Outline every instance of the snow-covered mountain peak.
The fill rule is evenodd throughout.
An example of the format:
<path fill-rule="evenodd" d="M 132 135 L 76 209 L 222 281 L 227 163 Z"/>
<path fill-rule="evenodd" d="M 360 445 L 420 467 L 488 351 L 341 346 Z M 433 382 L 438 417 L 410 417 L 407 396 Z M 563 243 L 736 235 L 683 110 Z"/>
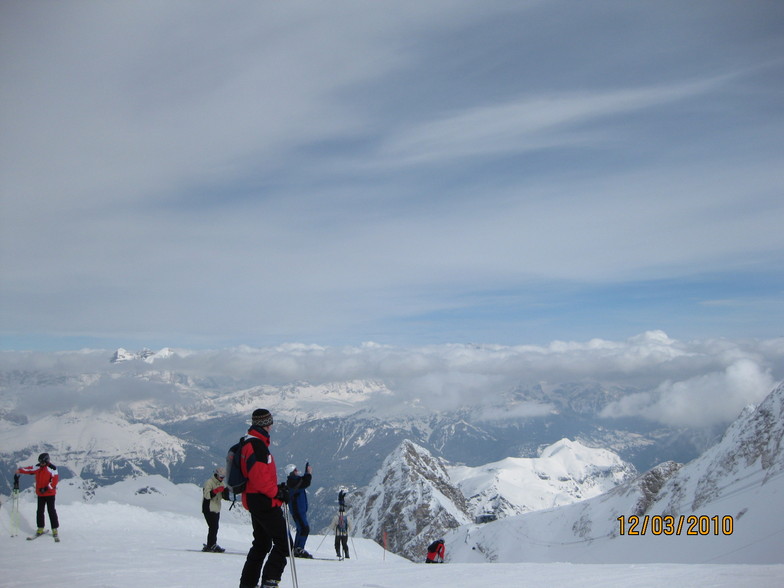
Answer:
<path fill-rule="evenodd" d="M 564 438 L 542 449 L 538 459 L 550 462 L 559 462 L 570 471 L 583 468 L 587 464 L 592 464 L 598 466 L 608 467 L 622 464 L 622 461 L 618 455 L 606 449 L 589 447 L 578 441 Z"/>
<path fill-rule="evenodd" d="M 360 535 L 382 542 L 385 534 L 389 529 L 389 547 L 394 552 L 416 560 L 424 556 L 426 545 L 442 536 L 445 531 L 469 522 L 465 500 L 461 493 L 451 482 L 443 463 L 422 447 L 406 439 L 384 461 L 381 467 L 361 496 L 353 513 L 356 532 Z"/>
<path fill-rule="evenodd" d="M 301 382 L 282 387 L 270 386 L 256 386 L 222 396 L 215 404 L 216 411 L 232 414 L 250 414 L 255 408 L 268 407 L 277 418 L 295 423 L 316 419 L 345 416 L 364 409 L 371 410 L 374 404 L 390 396 L 390 390 L 381 382 L 366 380 L 353 380 L 342 382 L 331 382 L 316 384 Z"/>
<path fill-rule="evenodd" d="M 140 360 L 152 364 L 156 360 L 165 359 L 179 354 L 169 347 L 165 347 L 157 352 L 149 349 L 145 348 L 137 352 L 132 352 L 120 347 L 115 351 L 110 360 L 111 363 L 121 363 L 136 360 Z"/>
<path fill-rule="evenodd" d="M 123 348 L 118 348 L 114 353 L 110 361 L 113 363 L 118 363 L 132 360 L 137 359 L 138 355 L 134 352 L 130 352 Z"/>
<path fill-rule="evenodd" d="M 577 441 L 563 439 L 542 450 L 539 458 L 509 458 L 477 467 L 455 466 L 447 468 L 453 482 L 457 484 L 468 500 L 473 514 L 477 517 L 491 514 L 497 518 L 568 504 L 601 494 L 636 476 L 636 469 L 611 451 L 588 447 Z"/>

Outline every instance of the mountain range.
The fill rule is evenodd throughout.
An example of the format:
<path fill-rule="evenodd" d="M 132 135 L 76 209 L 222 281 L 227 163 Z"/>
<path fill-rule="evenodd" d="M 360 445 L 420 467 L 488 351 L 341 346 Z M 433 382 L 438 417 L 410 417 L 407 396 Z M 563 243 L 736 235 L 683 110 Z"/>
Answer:
<path fill-rule="evenodd" d="M 326 528 L 334 512 L 337 489 L 347 487 L 354 496 L 357 528 L 371 538 L 386 527 L 392 531 L 395 550 L 414 558 L 422 546 L 409 538 L 443 533 L 490 514 L 500 524 L 533 511 L 590 499 L 614 486 L 624 487 L 638 470 L 652 486 L 665 483 L 681 464 L 694 459 L 718 439 L 716 429 L 660 426 L 641 419 L 607 419 L 600 414 L 608 404 L 636 391 L 594 382 L 568 382 L 557 385 L 521 385 L 502 392 L 493 404 L 444 410 L 424 409 L 418 402 L 402 402 L 384 381 L 358 380 L 312 383 L 301 381 L 271 384 L 219 376 L 209 370 L 179 369 L 183 352 L 164 351 L 131 353 L 121 350 L 102 358 L 89 356 L 94 368 L 73 373 L 55 364 L 35 369 L 4 369 L 0 374 L 0 491 L 9 491 L 12 470 L 46 450 L 56 458 L 64 478 L 73 477 L 101 486 L 141 474 L 159 474 L 174 482 L 201 484 L 213 466 L 223 462 L 227 448 L 246 430 L 252 409 L 267 406 L 275 416 L 272 450 L 278 464 L 311 462 L 315 472 L 310 493 L 312 528 Z M 367 504 L 374 497 L 375 505 L 398 503 L 414 506 L 413 526 L 399 533 Z M 403 474 L 394 470 L 406 462 L 412 484 L 422 492 L 412 497 L 403 489 L 380 491 L 384 479 L 403 485 Z M 438 522 L 427 527 L 415 525 L 420 518 Z M 525 496 L 519 488 L 541 488 Z M 711 486 L 706 480 L 699 491 Z"/>
<path fill-rule="evenodd" d="M 605 450 L 588 448 L 577 442 L 563 439 L 543 450 L 539 458 L 511 458 L 477 467 L 455 466 L 433 455 L 426 449 L 406 439 L 385 460 L 368 485 L 347 500 L 357 534 L 388 545 L 390 550 L 413 560 L 422 555 L 427 545 L 449 530 L 472 523 L 498 519 L 551 506 L 571 504 L 613 488 L 636 475 L 635 467 L 625 463 L 616 455 Z"/>

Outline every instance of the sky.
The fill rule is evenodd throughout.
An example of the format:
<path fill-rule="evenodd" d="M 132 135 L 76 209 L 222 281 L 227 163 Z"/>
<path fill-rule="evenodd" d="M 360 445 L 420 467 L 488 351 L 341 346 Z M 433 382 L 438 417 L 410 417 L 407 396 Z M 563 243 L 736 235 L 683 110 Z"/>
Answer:
<path fill-rule="evenodd" d="M 39 350 L 171 346 L 203 349 L 296 342 L 325 345 L 549 344 L 554 341 L 623 340 L 658 329 L 679 340 L 723 338 L 769 340 L 784 337 L 784 140 L 784 4 L 761 0 L 694 2 L 400 0 L 360 1 L 39 1 L 4 0 L 0 10 L 0 350 Z"/>

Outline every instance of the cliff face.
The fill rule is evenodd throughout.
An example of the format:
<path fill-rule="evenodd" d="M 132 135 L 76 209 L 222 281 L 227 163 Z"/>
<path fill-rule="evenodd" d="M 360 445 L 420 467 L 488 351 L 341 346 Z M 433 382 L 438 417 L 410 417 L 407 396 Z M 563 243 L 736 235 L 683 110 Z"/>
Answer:
<path fill-rule="evenodd" d="M 470 522 L 466 501 L 462 494 L 451 482 L 443 463 L 423 448 L 409 441 L 404 441 L 385 461 L 371 482 L 355 502 L 355 506 L 352 510 L 356 533 L 360 536 L 371 538 L 384 545 L 391 551 L 415 561 L 424 559 L 427 545 L 449 530 Z"/>

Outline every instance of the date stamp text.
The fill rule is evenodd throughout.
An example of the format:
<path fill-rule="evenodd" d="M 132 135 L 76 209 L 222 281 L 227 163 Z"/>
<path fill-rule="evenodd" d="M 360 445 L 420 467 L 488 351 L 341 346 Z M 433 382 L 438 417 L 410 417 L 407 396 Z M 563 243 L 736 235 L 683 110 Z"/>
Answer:
<path fill-rule="evenodd" d="M 619 535 L 624 536 L 641 536 L 649 534 L 656 536 L 670 536 L 677 535 L 696 536 L 721 535 L 728 536 L 734 533 L 734 520 L 732 516 L 684 515 L 673 516 L 667 515 L 646 515 L 640 516 L 632 515 L 630 516 L 619 516 L 617 520 L 619 524 Z"/>

